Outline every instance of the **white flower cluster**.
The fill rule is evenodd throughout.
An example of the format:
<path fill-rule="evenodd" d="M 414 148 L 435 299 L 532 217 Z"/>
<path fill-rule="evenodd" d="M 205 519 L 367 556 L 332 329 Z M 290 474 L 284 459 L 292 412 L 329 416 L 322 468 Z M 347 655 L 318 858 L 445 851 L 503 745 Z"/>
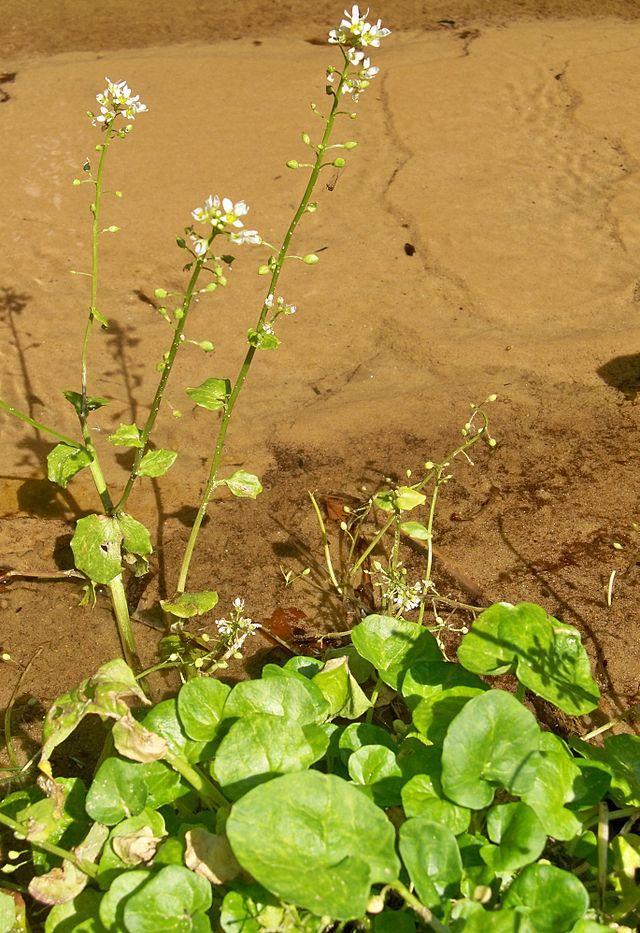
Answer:
<path fill-rule="evenodd" d="M 333 44 L 339 44 L 352 49 L 363 49 L 369 47 L 379 48 L 380 40 L 390 35 L 390 30 L 382 26 L 380 18 L 375 24 L 366 22 L 366 18 L 369 14 L 369 8 L 361 15 L 358 5 L 353 5 L 350 13 L 345 10 L 344 18 L 336 29 L 332 29 L 329 34 L 329 42 Z M 347 53 L 354 64 L 358 63 Z"/>
<path fill-rule="evenodd" d="M 372 78 L 380 71 L 372 64 L 365 51 L 370 47 L 379 48 L 381 40 L 390 34 L 390 30 L 381 26 L 381 19 L 374 23 L 367 23 L 368 9 L 361 15 L 358 5 L 354 5 L 350 13 L 345 10 L 345 17 L 338 28 L 329 31 L 329 42 L 343 47 L 346 58 L 357 70 L 347 75 L 340 85 L 340 94 L 351 94 L 354 101 L 358 101 L 358 96 L 368 87 Z M 331 66 L 327 72 L 328 83 L 333 83 L 337 70 Z"/>
<path fill-rule="evenodd" d="M 292 304 L 287 303 L 285 299 L 281 296 L 276 299 L 273 293 L 270 293 L 265 300 L 264 306 L 270 310 L 274 309 L 273 321 L 274 319 L 282 314 L 289 315 L 295 314 L 297 310 L 297 306 Z"/>
<path fill-rule="evenodd" d="M 243 229 L 245 223 L 240 219 L 248 214 L 249 208 L 244 201 L 234 202 L 229 198 L 221 198 L 217 195 L 210 195 L 206 200 L 203 207 L 197 207 L 192 212 L 192 216 L 197 222 L 210 225 L 214 231 L 226 234 L 230 241 L 236 244 L 243 244 L 247 243 L 257 245 L 262 244 L 262 239 L 256 230 Z M 196 234 L 191 234 L 195 254 L 201 256 L 205 255 L 208 247 L 208 239 Z"/>
<path fill-rule="evenodd" d="M 221 637 L 227 644 L 231 648 L 235 651 L 239 651 L 248 637 L 256 632 L 259 627 L 257 623 L 255 623 L 249 618 L 244 615 L 245 604 L 243 598 L 237 597 L 233 603 L 233 608 L 229 619 L 225 618 L 215 620 L 215 624 Z"/>
<path fill-rule="evenodd" d="M 93 125 L 109 126 L 119 115 L 130 121 L 134 121 L 138 113 L 146 112 L 148 108 L 140 100 L 139 95 L 133 95 L 131 90 L 125 81 L 113 82 L 106 76 L 107 88 L 97 95 L 96 99 L 100 105 L 100 112 L 96 114 L 90 112 Z"/>

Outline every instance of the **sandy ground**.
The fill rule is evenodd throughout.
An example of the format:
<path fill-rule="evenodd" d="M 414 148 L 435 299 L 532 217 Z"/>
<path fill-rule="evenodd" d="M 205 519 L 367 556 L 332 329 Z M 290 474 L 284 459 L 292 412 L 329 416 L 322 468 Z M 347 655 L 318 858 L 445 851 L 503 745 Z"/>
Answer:
<path fill-rule="evenodd" d="M 635 4 L 391 3 L 388 21 L 401 28 L 376 57 L 382 73 L 360 103 L 361 119 L 340 131 L 360 141 L 334 191 L 320 190 L 320 209 L 300 228 L 298 250 L 323 250 L 318 267 L 290 266 L 281 290 L 301 311 L 282 325 L 283 348 L 257 358 L 230 434 L 225 466 L 241 465 L 262 475 L 266 492 L 256 502 L 220 500 L 202 534 L 190 586 L 218 588 L 223 605 L 240 592 L 257 620 L 284 606 L 304 610 L 310 631 L 336 628 L 331 602 L 303 589 L 284 590 L 279 565 L 301 568 L 320 550 L 306 491 L 355 494 L 453 447 L 470 402 L 498 392 L 492 420 L 499 447 L 460 469 L 442 499 L 437 526 L 439 547 L 475 583 L 476 602 L 531 599 L 582 630 L 610 713 L 636 700 L 640 678 L 636 598 L 636 547 L 630 523 L 637 517 L 640 365 L 640 24 L 632 20 Z M 0 397 L 71 433 L 75 422 L 59 391 L 79 387 L 79 352 L 88 280 L 68 274 L 88 267 L 87 190 L 70 185 L 97 138 L 84 113 L 104 79 L 125 77 L 151 108 L 127 141 L 113 146 L 109 187 L 125 190 L 124 200 L 109 204 L 105 220 L 123 229 L 104 243 L 102 306 L 113 327 L 92 341 L 91 388 L 113 401 L 94 418 L 96 439 L 116 487 L 126 475 L 103 438 L 121 420 L 142 419 L 157 377 L 153 367 L 167 345 L 168 331 L 146 300 L 156 286 L 179 289 L 184 283 L 174 237 L 189 220 L 189 211 L 213 190 L 249 201 L 251 225 L 278 241 L 305 182 L 282 167 L 287 159 L 305 155 L 298 134 L 315 128 L 308 101 L 323 103 L 323 72 L 333 53 L 320 45 L 333 4 L 280 4 L 282 31 L 273 4 L 183 5 L 168 29 L 169 3 L 155 3 L 153 31 L 135 9 L 125 25 L 113 0 L 89 16 L 83 3 L 47 3 L 33 22 L 11 15 L 2 25 L 3 57 L 0 112 L 0 323 L 3 351 Z M 191 319 L 190 337 L 215 341 L 215 355 L 184 348 L 167 395 L 184 416 L 175 421 L 167 405 L 156 440 L 181 454 L 171 473 L 131 498 L 133 514 L 154 524 L 158 547 L 143 607 L 172 588 L 215 427 L 215 415 L 191 408 L 180 387 L 235 373 L 264 291 L 255 271 L 262 254 L 248 250 L 239 255 L 227 293 L 208 296 Z M 23 665 L 43 646 L 20 690 L 19 707 L 31 696 L 44 705 L 119 651 L 104 597 L 93 611 L 78 607 L 77 589 L 66 583 L 21 583 L 0 594 L 0 646 Z M 95 506 L 90 485 L 80 476 L 64 495 L 42 480 L 49 442 L 4 416 L 0 422 L 0 564 L 49 571 L 67 562 L 72 519 Z M 5 664 L 0 674 L 0 705 L 7 702 L 19 670 Z M 469 598 L 440 561 L 436 569 L 441 590 Z M 146 658 L 153 658 L 155 634 L 140 625 Z M 611 570 L 619 571 L 611 609 L 604 598 Z M 201 9 L 201 30 L 187 16 Z M 512 19 L 516 8 L 538 16 Z"/>

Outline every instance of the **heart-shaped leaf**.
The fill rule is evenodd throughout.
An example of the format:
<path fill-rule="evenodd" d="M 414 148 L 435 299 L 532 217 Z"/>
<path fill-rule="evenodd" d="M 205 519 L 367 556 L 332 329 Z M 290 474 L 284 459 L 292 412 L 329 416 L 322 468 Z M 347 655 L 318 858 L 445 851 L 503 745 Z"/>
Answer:
<path fill-rule="evenodd" d="M 440 904 L 441 897 L 449 887 L 457 885 L 462 875 L 462 861 L 455 837 L 451 831 L 441 824 L 432 822 L 422 816 L 408 819 L 399 829 L 399 851 L 408 873 L 421 901 L 428 907 L 434 907 Z"/>
<path fill-rule="evenodd" d="M 524 803 L 509 803 L 493 807 L 489 812 L 487 820 L 487 830 L 489 837 L 496 845 L 488 845 L 481 850 L 482 857 L 496 873 L 511 872 L 537 860 L 546 846 L 547 836 L 535 812 Z"/>
<path fill-rule="evenodd" d="M 50 452 L 47 457 L 48 479 L 65 488 L 71 478 L 91 463 L 91 457 L 86 449 L 69 445 L 65 443 L 59 443 Z"/>
<path fill-rule="evenodd" d="M 238 470 L 230 477 L 224 481 L 225 484 L 235 497 L 256 499 L 259 494 L 264 490 L 258 477 L 243 470 Z"/>
<path fill-rule="evenodd" d="M 132 447 L 140 449 L 145 445 L 141 437 L 140 430 L 136 424 L 120 424 L 116 431 L 109 435 L 109 442 L 115 446 L 121 446 Z"/>
<path fill-rule="evenodd" d="M 374 665 L 383 681 L 395 689 L 399 689 L 399 685 L 408 669 L 418 662 L 438 661 L 443 658 L 435 638 L 421 625 L 392 617 L 380 615 L 370 615 L 351 631 L 352 642 L 359 654 Z"/>
<path fill-rule="evenodd" d="M 580 881 L 572 873 L 547 864 L 528 865 L 511 885 L 503 900 L 503 907 L 508 908 L 515 908 L 522 917 L 527 919 L 536 933 L 564 933 L 571 930 L 575 923 L 583 917 L 589 905 L 589 898 L 586 890 Z"/>
<path fill-rule="evenodd" d="M 212 902 L 211 885 L 207 880 L 183 866 L 170 865 L 164 867 L 127 898 L 123 912 L 125 928 L 129 933 L 174 933 L 179 930 L 201 933 L 211 929 L 210 924 L 203 922 Z"/>
<path fill-rule="evenodd" d="M 148 792 L 142 775 L 136 764 L 114 757 L 109 757 L 102 762 L 97 771 L 87 794 L 86 805 L 87 812 L 91 818 L 106 825 L 115 825 L 124 819 L 139 813 L 144 809 L 147 800 Z"/>
<path fill-rule="evenodd" d="M 74 556 L 75 567 L 96 583 L 107 584 L 122 572 L 120 546 L 122 539 L 122 533 L 118 520 L 102 515 L 93 514 L 77 520 L 74 534 L 71 540 L 71 546 Z"/>
<path fill-rule="evenodd" d="M 222 710 L 231 689 L 220 681 L 209 677 L 201 677 L 186 681 L 180 689 L 177 700 L 179 717 L 185 732 L 192 739 L 199 741 L 210 741 L 215 737 L 219 723 L 222 717 Z"/>
<path fill-rule="evenodd" d="M 177 456 L 175 451 L 164 449 L 159 449 L 147 452 L 142 458 L 138 467 L 137 475 L 155 478 L 164 475 L 170 468 L 173 464 Z"/>
<path fill-rule="evenodd" d="M 399 805 L 403 778 L 401 770 L 397 763 L 394 753 L 387 747 L 380 745 L 365 745 L 352 753 L 348 761 L 349 774 L 353 781 L 364 789 L 369 797 L 380 807 L 384 808 Z"/>
<path fill-rule="evenodd" d="M 218 594 L 214 591 L 203 591 L 195 593 L 183 593 L 177 594 L 172 600 L 161 600 L 161 605 L 164 611 L 181 618 L 190 618 L 204 614 L 214 608 L 218 601 Z"/>
<path fill-rule="evenodd" d="M 185 389 L 187 396 L 200 407 L 212 411 L 224 408 L 228 397 L 231 391 L 231 386 L 228 379 L 223 379 L 212 378 L 205 380 L 199 387 Z"/>
<path fill-rule="evenodd" d="M 241 717 L 254 712 L 264 712 L 296 722 L 300 725 L 325 722 L 329 714 L 329 704 L 317 686 L 305 678 L 290 676 L 282 676 L 250 681 L 241 681 L 234 686 L 226 702 L 223 712 L 224 719 Z"/>

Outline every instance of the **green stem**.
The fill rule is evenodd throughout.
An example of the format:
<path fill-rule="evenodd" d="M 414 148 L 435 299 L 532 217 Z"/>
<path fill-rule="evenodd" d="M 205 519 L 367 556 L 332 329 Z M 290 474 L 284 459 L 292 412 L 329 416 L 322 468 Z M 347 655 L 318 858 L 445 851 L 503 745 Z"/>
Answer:
<path fill-rule="evenodd" d="M 394 513 L 382 527 L 373 538 L 367 547 L 362 553 L 354 565 L 349 569 L 349 576 L 351 576 L 355 573 L 381 540 L 389 529 L 396 519 L 396 515 Z"/>
<path fill-rule="evenodd" d="M 224 410 L 217 437 L 211 462 L 209 473 L 199 508 L 190 533 L 180 571 L 177 587 L 177 593 L 184 592 L 192 558 L 201 526 L 205 516 L 215 486 L 229 424 L 238 397 L 243 387 L 256 351 L 256 347 L 250 346 L 247 352 Z M 272 274 L 267 294 L 274 294 L 289 248 L 292 237 L 308 205 L 322 167 L 325 153 L 337 113 L 342 86 L 349 69 L 349 62 L 345 61 L 330 112 L 327 118 L 325 128 L 321 142 L 318 146 L 316 159 L 311 171 L 308 182 L 297 210 L 284 237 Z M 268 307 L 263 303 L 256 330 L 260 329 L 266 318 Z"/>
<path fill-rule="evenodd" d="M 321 512 L 314 495 L 309 493 L 310 498 L 317 517 L 321 532 L 326 565 L 331 581 L 339 594 L 341 589 L 335 574 L 331 556 L 326 528 Z"/>
<path fill-rule="evenodd" d="M 401 881 L 394 881 L 385 886 L 385 890 L 391 889 L 395 891 L 402 897 L 406 904 L 414 910 L 423 921 L 436 933 L 449 933 L 449 928 L 444 925 L 434 916 L 432 912 L 419 901 L 407 888 Z"/>
<path fill-rule="evenodd" d="M 83 445 L 52 428 L 36 420 L 0 399 L 0 409 L 5 411 L 20 420 L 30 425 L 40 431 L 46 433 L 71 446 L 78 449 L 83 449 Z"/>
<path fill-rule="evenodd" d="M 184 778 L 196 791 L 207 806 L 213 810 L 229 806 L 229 803 L 220 790 L 199 771 L 197 770 L 182 756 L 170 754 L 166 758 L 167 763 Z"/>
<path fill-rule="evenodd" d="M 82 872 L 91 878 L 96 878 L 98 874 L 98 868 L 93 864 L 85 860 L 78 857 L 75 853 L 43 840 L 36 841 L 28 839 L 29 830 L 27 826 L 9 817 L 5 813 L 0 813 L 0 824 L 4 825 L 20 837 L 26 839 L 32 846 L 48 853 L 66 860 L 71 863 Z"/>
<path fill-rule="evenodd" d="M 93 218 L 92 231 L 92 258 L 90 308 L 83 339 L 81 360 L 82 402 L 80 418 L 84 433 L 88 413 L 86 409 L 87 395 L 88 365 L 88 345 L 97 308 L 99 261 L 100 214 L 103 180 L 107 153 L 113 130 L 111 122 L 105 129 L 104 140 L 102 144 L 95 184 L 95 195 L 91 210 Z"/>
<path fill-rule="evenodd" d="M 135 672 L 141 670 L 141 664 L 137 650 L 123 582 L 122 575 L 118 574 L 108 585 L 115 617 L 124 657 L 127 663 Z"/>
<path fill-rule="evenodd" d="M 175 327 L 172 342 L 165 361 L 150 411 L 140 436 L 142 444 L 136 451 L 134 460 L 129 477 L 117 506 L 117 510 L 124 509 L 137 477 L 137 471 L 143 456 L 147 450 L 149 438 L 152 432 L 157 418 L 168 380 L 170 376 L 178 350 L 182 341 L 182 336 L 192 302 L 193 296 L 205 258 L 196 259 L 194 270 L 191 276 L 182 304 L 182 314 Z M 209 243 L 214 238 L 212 234 Z"/>

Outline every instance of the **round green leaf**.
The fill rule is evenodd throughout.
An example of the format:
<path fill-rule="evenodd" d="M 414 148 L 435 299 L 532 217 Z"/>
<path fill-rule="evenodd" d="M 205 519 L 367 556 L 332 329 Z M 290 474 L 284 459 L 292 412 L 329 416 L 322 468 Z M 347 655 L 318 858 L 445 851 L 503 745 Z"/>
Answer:
<path fill-rule="evenodd" d="M 54 906 L 47 916 L 44 927 L 45 933 L 96 933 L 104 933 L 104 928 L 99 918 L 98 912 L 101 896 L 99 892 L 93 889 L 87 888 L 74 899 L 66 903 Z"/>
<path fill-rule="evenodd" d="M 199 933 L 212 930 L 204 915 L 212 903 L 211 886 L 207 880 L 183 866 L 168 865 L 155 874 L 126 900 L 124 907 L 125 929 L 130 933 Z"/>
<path fill-rule="evenodd" d="M 226 796 L 232 800 L 238 799 L 253 787 L 280 774 L 306 770 L 316 759 L 315 750 L 308 740 L 302 728 L 297 722 L 267 713 L 254 713 L 245 716 L 235 722 L 220 743 L 212 767 L 212 773 L 223 788 Z"/>
<path fill-rule="evenodd" d="M 78 520 L 71 544 L 76 568 L 96 583 L 107 584 L 122 572 L 120 546 L 122 534 L 118 521 L 103 515 L 92 514 Z"/>
<path fill-rule="evenodd" d="M 222 717 L 222 710 L 231 689 L 220 681 L 210 677 L 202 677 L 189 680 L 181 687 L 177 697 L 178 712 L 183 728 L 189 738 L 199 741 L 211 741 L 216 734 L 219 723 Z"/>
<path fill-rule="evenodd" d="M 575 787 L 580 775 L 579 768 L 558 738 L 550 733 L 542 733 L 540 737 L 540 750 L 532 755 L 524 765 L 522 777 L 527 786 L 521 792 L 522 800 L 534 810 L 547 834 L 559 840 L 571 840 L 581 828 L 580 820 L 564 805 L 573 801 L 575 794 Z"/>
<path fill-rule="evenodd" d="M 306 679 L 290 676 L 284 676 L 255 680 L 241 681 L 232 688 L 223 711 L 223 719 L 238 718 L 253 712 L 265 712 L 294 721 L 301 725 L 323 722 L 329 716 L 329 704 L 317 686 Z"/>
<path fill-rule="evenodd" d="M 191 763 L 198 763 L 206 748 L 206 743 L 190 739 L 183 728 L 178 712 L 178 704 L 176 698 L 172 698 L 160 702 L 147 712 L 141 721 L 141 725 L 148 730 L 161 736 L 166 742 L 172 754 L 183 756 Z"/>
<path fill-rule="evenodd" d="M 189 618 L 201 615 L 209 611 L 214 608 L 218 601 L 218 594 L 214 591 L 202 591 L 195 593 L 183 593 L 176 595 L 172 600 L 161 600 L 161 605 L 164 611 L 181 618 Z"/>
<path fill-rule="evenodd" d="M 431 534 L 427 528 L 421 523 L 414 521 L 408 521 L 400 524 L 400 530 L 412 539 L 419 541 L 428 541 L 431 536 Z"/>
<path fill-rule="evenodd" d="M 402 511 L 410 511 L 426 502 L 426 496 L 413 488 L 408 486 L 398 487 L 395 496 L 395 506 Z"/>
<path fill-rule="evenodd" d="M 384 746 L 395 753 L 397 747 L 391 736 L 387 731 L 376 725 L 364 722 L 359 722 L 348 725 L 341 734 L 339 740 L 340 757 L 346 764 L 351 753 L 364 746 Z"/>
<path fill-rule="evenodd" d="M 355 783 L 364 787 L 370 797 L 379 807 L 386 808 L 400 804 L 400 794 L 403 781 L 402 773 L 397 763 L 394 753 L 387 747 L 380 745 L 365 745 L 352 753 L 348 761 L 349 775 Z"/>
<path fill-rule="evenodd" d="M 598 705 L 600 694 L 591 674 L 590 662 L 582 644 L 578 630 L 549 616 L 543 608 L 531 603 L 522 603 L 515 606 L 507 603 L 499 603 L 489 608 L 478 617 L 458 648 L 458 657 L 466 668 L 477 673 L 490 674 L 502 674 L 515 664 L 516 674 L 521 683 L 529 689 L 571 715 L 585 715 Z"/>
<path fill-rule="evenodd" d="M 472 697 L 480 695 L 483 691 L 474 687 L 460 686 L 434 693 L 428 698 L 419 700 L 412 713 L 412 717 L 415 728 L 431 742 L 440 746 L 443 742 L 450 724 Z"/>
<path fill-rule="evenodd" d="M 13 897 L 0 891 L 0 931 L 6 931 L 6 933 L 12 933 L 16 920 L 16 903 Z"/>
<path fill-rule="evenodd" d="M 126 818 L 140 813 L 146 804 L 148 794 L 146 785 L 137 765 L 115 757 L 109 757 L 102 762 L 87 793 L 86 808 L 87 812 L 92 819 L 106 825 L 114 825 Z"/>
<path fill-rule="evenodd" d="M 237 497 L 256 499 L 263 489 L 258 477 L 243 470 L 238 470 L 224 482 L 233 495 Z"/>
<path fill-rule="evenodd" d="M 408 873 L 421 901 L 428 907 L 438 906 L 442 895 L 452 886 L 459 882 L 462 874 L 462 864 L 460 854 L 455 837 L 447 827 L 430 821 L 423 817 L 415 817 L 408 820 L 401 825 L 399 833 L 399 851 Z"/>
<path fill-rule="evenodd" d="M 304 656 L 294 656 L 286 662 L 282 670 L 291 671 L 300 674 L 311 680 L 323 667 L 323 663 L 320 659 Z M 264 668 L 261 676 L 267 676 Z M 271 665 L 266 665 L 266 667 L 271 668 Z"/>
<path fill-rule="evenodd" d="M 430 821 L 444 825 L 456 836 L 467 831 L 470 823 L 470 811 L 443 798 L 440 784 L 432 776 L 425 774 L 416 774 L 402 788 L 401 795 L 402 805 L 407 817 L 415 817 L 420 816 Z"/>
<path fill-rule="evenodd" d="M 480 690 L 488 689 L 487 685 L 476 675 L 466 669 L 459 664 L 448 662 L 442 659 L 414 664 L 408 669 L 402 681 L 401 691 L 409 709 L 413 710 L 420 699 L 430 699 L 437 694 L 455 687 L 470 687 Z"/>
<path fill-rule="evenodd" d="M 122 543 L 124 547 L 129 553 L 142 556 L 147 556 L 151 554 L 153 550 L 148 529 L 141 523 L 125 512 L 118 514 L 117 518 L 123 537 Z"/>
<path fill-rule="evenodd" d="M 497 690 L 490 690 L 470 700 L 452 722 L 443 743 L 442 762 L 442 784 L 445 795 L 458 804 L 474 809 L 482 809 L 492 802 L 497 785 L 516 793 L 523 791 L 518 781 L 525 763 L 539 749 L 540 731 L 534 716 L 509 693 Z"/>
<path fill-rule="evenodd" d="M 508 908 L 515 908 L 522 916 L 527 918 L 537 933 L 564 933 L 571 930 L 575 923 L 583 917 L 589 905 L 589 898 L 586 890 L 580 881 L 572 874 L 552 865 L 536 864 L 527 866 L 509 888 L 503 900 L 503 907 Z"/>
<path fill-rule="evenodd" d="M 347 656 L 339 656 L 327 660 L 323 668 L 313 678 L 313 683 L 318 686 L 330 705 L 330 715 L 348 719 L 358 719 L 370 708 L 371 703 L 350 671 Z"/>
<path fill-rule="evenodd" d="M 371 884 L 386 883 L 398 877 L 399 866 L 395 851 L 395 831 L 384 813 L 355 788 L 336 776 L 307 771 L 277 778 L 252 790 L 233 806 L 225 828 L 234 853 L 243 868 L 274 895 L 309 910 L 316 915 L 345 920 L 361 917 L 365 912 Z"/>
<path fill-rule="evenodd" d="M 173 464 L 177 456 L 175 451 L 163 449 L 149 451 L 142 457 L 137 471 L 137 475 L 155 478 L 164 475 L 170 468 Z"/>
<path fill-rule="evenodd" d="M 435 638 L 421 625 L 392 617 L 380 615 L 370 615 L 351 631 L 352 642 L 359 654 L 374 665 L 383 681 L 395 689 L 399 689 L 399 685 L 408 669 L 418 662 L 438 661 L 443 658 Z"/>
<path fill-rule="evenodd" d="M 60 443 L 53 448 L 47 456 L 48 474 L 48 479 L 65 488 L 71 478 L 91 463 L 91 457 L 85 449 L 69 445 L 65 443 Z"/>
<path fill-rule="evenodd" d="M 513 871 L 537 860 L 546 846 L 546 834 L 535 812 L 524 803 L 509 803 L 493 807 L 489 812 L 487 820 L 487 830 L 489 837 L 496 845 L 483 848 L 480 855 L 496 873 Z"/>
<path fill-rule="evenodd" d="M 146 870 L 129 870 L 118 876 L 113 882 L 101 901 L 99 908 L 99 917 L 106 930 L 115 933 L 124 929 L 124 908 L 127 898 L 142 886 L 145 881 L 150 877 L 150 872 Z"/>

